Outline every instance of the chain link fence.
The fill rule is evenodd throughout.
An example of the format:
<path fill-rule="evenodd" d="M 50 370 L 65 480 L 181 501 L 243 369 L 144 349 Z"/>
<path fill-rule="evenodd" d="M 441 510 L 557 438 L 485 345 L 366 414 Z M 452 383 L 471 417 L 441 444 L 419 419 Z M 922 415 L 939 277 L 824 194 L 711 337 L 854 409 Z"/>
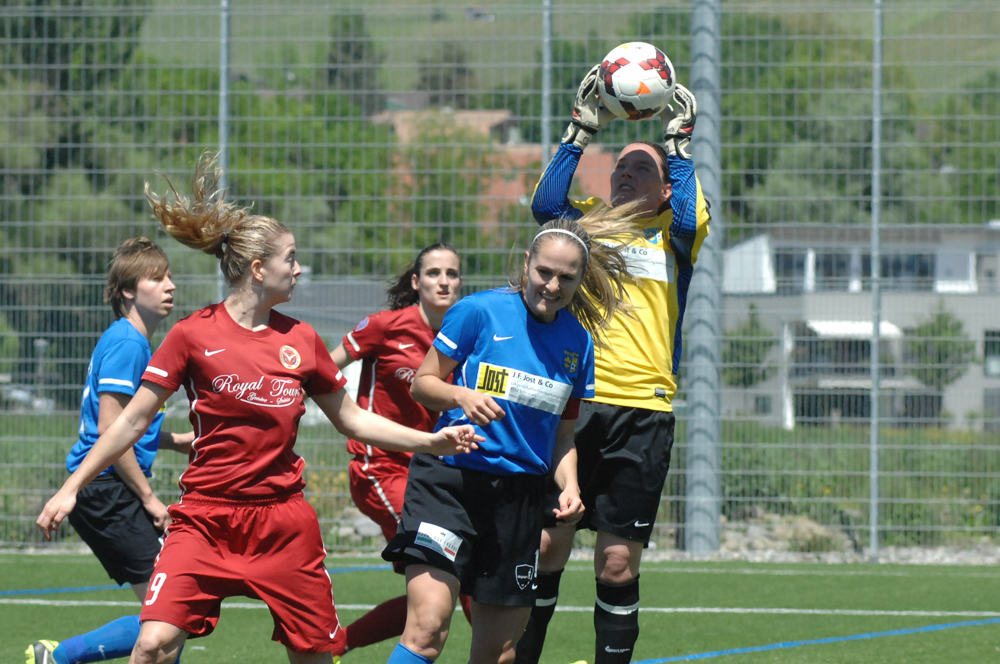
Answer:
<path fill-rule="evenodd" d="M 143 234 L 161 241 L 173 264 L 179 317 L 218 299 L 216 261 L 175 244 L 156 228 L 144 203 L 143 184 L 185 191 L 197 155 L 220 144 L 220 89 L 225 91 L 230 196 L 286 223 L 294 231 L 306 274 L 286 310 L 314 325 L 332 347 L 362 317 L 383 304 L 385 280 L 402 269 L 420 248 L 440 239 L 456 245 L 464 261 L 467 292 L 504 283 L 510 256 L 523 249 L 535 228 L 527 204 L 548 153 L 541 136 L 560 136 L 580 77 L 618 43 L 638 39 L 656 44 L 670 56 L 684 84 L 690 71 L 690 2 L 553 2 L 551 120 L 543 108 L 543 4 L 386 1 L 380 3 L 151 0 L 13 0 L 0 7 L 0 542 L 13 547 L 41 542 L 32 520 L 65 476 L 64 455 L 75 440 L 80 395 L 91 349 L 112 318 L 100 296 L 107 260 L 123 238 Z M 724 549 L 848 550 L 868 547 L 869 447 L 873 275 L 882 280 L 879 535 L 883 546 L 972 546 L 1000 535 L 1000 272 L 1000 9 L 996 2 L 887 0 L 883 8 L 882 257 L 871 261 L 873 3 L 777 1 L 721 3 L 722 198 L 711 202 L 723 248 L 720 477 Z M 351 510 L 343 439 L 311 413 L 303 422 L 297 448 L 306 459 L 310 501 L 318 508 L 330 549 L 378 549 L 382 540 Z M 572 195 L 607 197 L 616 151 L 634 139 L 659 139 L 659 122 L 614 122 L 597 136 L 578 169 Z M 677 442 L 653 544 L 662 549 L 683 546 L 686 455 L 683 368 Z M 181 458 L 164 452 L 153 484 L 166 500 L 176 496 Z M 167 417 L 171 428 L 187 431 L 186 404 L 174 399 Z M 228 70 L 219 64 L 225 7 L 229 12 Z"/>

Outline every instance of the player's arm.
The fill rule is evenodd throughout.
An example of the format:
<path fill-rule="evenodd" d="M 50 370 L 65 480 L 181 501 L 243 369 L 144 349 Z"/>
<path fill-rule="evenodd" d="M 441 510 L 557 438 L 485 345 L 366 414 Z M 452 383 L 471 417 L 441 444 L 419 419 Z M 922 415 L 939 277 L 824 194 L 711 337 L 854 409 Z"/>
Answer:
<path fill-rule="evenodd" d="M 74 508 L 78 492 L 105 469 L 114 463 L 141 438 L 148 429 L 155 416 L 172 391 L 145 380 L 118 417 L 108 427 L 85 457 L 78 468 L 65 482 L 53 498 L 48 501 L 36 521 L 47 539 Z"/>
<path fill-rule="evenodd" d="M 182 434 L 161 431 L 159 443 L 159 449 L 165 449 L 185 454 L 190 454 L 191 447 L 195 439 L 194 431 Z"/>
<path fill-rule="evenodd" d="M 338 431 L 349 438 L 387 450 L 409 452 L 423 452 L 445 456 L 471 451 L 478 446 L 474 443 L 484 441 L 470 425 L 451 427 L 446 427 L 434 433 L 421 432 L 396 423 L 359 407 L 343 388 L 334 392 L 311 396 Z"/>
<path fill-rule="evenodd" d="M 559 507 L 553 510 L 557 520 L 569 523 L 577 522 L 583 516 L 584 508 L 580 495 L 577 471 L 577 462 L 578 458 L 574 440 L 576 417 L 572 419 L 562 419 L 557 429 L 552 461 L 553 477 L 556 484 L 561 490 L 559 498 Z"/>
<path fill-rule="evenodd" d="M 459 363 L 432 346 L 416 374 L 411 387 L 411 394 L 416 401 L 431 410 L 442 412 L 460 407 L 471 422 L 480 426 L 486 426 L 489 422 L 503 418 L 506 412 L 488 395 L 448 382 L 448 378 Z"/>
<path fill-rule="evenodd" d="M 664 131 L 663 137 L 672 188 L 670 203 L 673 218 L 669 231 L 671 242 L 676 253 L 693 264 L 696 252 L 695 241 L 707 235 L 708 209 L 698 184 L 689 147 L 697 116 L 697 104 L 695 96 L 683 85 L 677 84 L 673 99 L 674 108 L 669 107 L 660 115 Z"/>
<path fill-rule="evenodd" d="M 115 472 L 135 495 L 152 518 L 155 528 L 162 530 L 169 524 L 170 518 L 165 505 L 155 495 L 139 465 L 133 449 L 129 447 L 113 465 Z M 98 435 L 102 435 L 122 413 L 132 397 L 128 393 L 114 392 L 103 392 L 99 394 Z"/>
<path fill-rule="evenodd" d="M 349 365 L 354 362 L 354 358 L 349 355 L 342 341 L 342 343 L 330 352 L 331 358 L 340 369 L 344 369 Z"/>
<path fill-rule="evenodd" d="M 539 225 L 560 217 L 579 218 L 583 213 L 574 206 L 568 195 L 575 171 L 579 164 L 583 151 L 598 131 L 615 117 L 613 113 L 602 105 L 597 90 L 599 64 L 595 65 L 586 75 L 579 86 L 574 105 L 573 116 L 562 138 L 556 154 L 549 163 L 536 188 L 531 201 L 532 213 Z"/>

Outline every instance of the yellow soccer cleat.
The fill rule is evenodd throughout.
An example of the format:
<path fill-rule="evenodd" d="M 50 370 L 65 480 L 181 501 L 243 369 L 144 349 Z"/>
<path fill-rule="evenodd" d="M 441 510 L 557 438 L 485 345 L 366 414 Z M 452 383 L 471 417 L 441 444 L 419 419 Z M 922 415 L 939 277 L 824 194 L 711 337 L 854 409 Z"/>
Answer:
<path fill-rule="evenodd" d="M 51 654 L 58 646 L 60 642 L 49 640 L 42 640 L 33 643 L 25 650 L 26 664 L 55 664 L 55 660 Z"/>

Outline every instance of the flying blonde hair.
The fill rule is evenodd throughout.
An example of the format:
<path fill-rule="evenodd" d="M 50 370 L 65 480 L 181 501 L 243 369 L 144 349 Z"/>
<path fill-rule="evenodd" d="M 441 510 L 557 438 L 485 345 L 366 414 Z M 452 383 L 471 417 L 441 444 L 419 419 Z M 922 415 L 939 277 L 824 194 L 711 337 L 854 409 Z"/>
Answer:
<path fill-rule="evenodd" d="M 529 249 L 529 260 L 537 254 L 538 248 L 544 242 L 558 241 L 579 249 L 585 260 L 584 277 L 567 308 L 592 335 L 596 346 L 605 347 L 603 331 L 614 317 L 620 315 L 634 317 L 633 307 L 624 288 L 626 282 L 642 282 L 628 271 L 626 256 L 628 246 L 640 238 L 633 222 L 643 216 L 637 211 L 641 201 L 612 208 L 599 204 L 577 221 L 564 217 L 545 223 L 535 236 Z M 527 282 L 527 261 L 519 261 L 508 280 L 512 290 L 521 291 Z"/>
<path fill-rule="evenodd" d="M 218 184 L 223 172 L 216 164 L 216 153 L 206 152 L 199 158 L 192 180 L 192 196 L 188 198 L 179 194 L 169 179 L 165 177 L 173 195 L 172 199 L 152 193 L 150 183 L 146 182 L 144 190 L 154 215 L 172 237 L 187 246 L 220 258 L 220 267 L 227 284 L 231 287 L 239 285 L 245 278 L 254 259 L 264 261 L 272 256 L 275 239 L 291 232 L 285 225 L 269 217 L 250 214 L 250 207 L 240 207 L 225 201 L 225 191 L 218 190 Z"/>

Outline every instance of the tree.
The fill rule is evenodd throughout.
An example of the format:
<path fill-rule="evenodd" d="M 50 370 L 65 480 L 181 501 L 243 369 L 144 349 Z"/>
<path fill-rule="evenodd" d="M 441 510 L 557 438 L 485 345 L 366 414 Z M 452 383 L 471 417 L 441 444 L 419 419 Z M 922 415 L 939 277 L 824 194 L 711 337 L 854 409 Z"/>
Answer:
<path fill-rule="evenodd" d="M 767 379 L 772 368 L 765 363 L 766 358 L 776 341 L 770 330 L 761 324 L 758 313 L 754 304 L 750 304 L 748 319 L 736 328 L 725 333 L 725 337 L 722 357 L 723 361 L 723 377 L 728 386 L 748 388 Z"/>
<path fill-rule="evenodd" d="M 470 63 L 470 58 L 466 50 L 457 42 L 447 41 L 418 58 L 418 79 L 416 85 L 416 90 L 429 92 L 429 105 L 440 107 L 446 106 L 456 109 L 465 109 L 470 107 L 473 93 L 477 86 L 476 74 Z"/>
<path fill-rule="evenodd" d="M 384 103 L 379 82 L 379 76 L 384 56 L 375 46 L 368 29 L 364 12 L 356 13 L 338 13 L 331 19 L 331 29 L 332 39 L 327 55 L 327 84 L 332 88 L 343 92 L 355 104 L 361 109 L 363 115 L 370 116 L 382 110 Z"/>
<path fill-rule="evenodd" d="M 935 115 L 939 119 L 934 123 L 930 144 L 936 145 L 934 167 L 955 179 L 958 198 L 952 202 L 955 211 L 965 222 L 980 224 L 1000 217 L 1000 180 L 995 176 L 1000 170 L 1000 122 L 1000 70 L 994 69 L 985 72 L 966 87 L 961 93 L 938 97 Z"/>
<path fill-rule="evenodd" d="M 939 392 L 965 374 L 975 355 L 975 344 L 968 336 L 960 319 L 945 308 L 943 300 L 939 300 L 937 306 L 929 316 L 907 334 L 907 352 L 912 374 L 926 385 Z"/>

